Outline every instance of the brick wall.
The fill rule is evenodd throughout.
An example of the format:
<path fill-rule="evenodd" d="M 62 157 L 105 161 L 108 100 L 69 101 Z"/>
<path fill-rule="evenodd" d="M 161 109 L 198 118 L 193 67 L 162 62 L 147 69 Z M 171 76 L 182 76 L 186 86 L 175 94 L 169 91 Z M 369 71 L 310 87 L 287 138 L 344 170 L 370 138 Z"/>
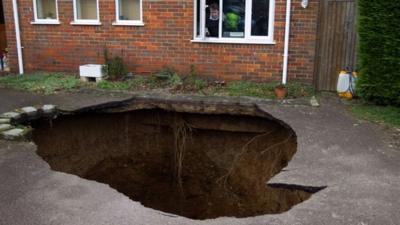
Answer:
<path fill-rule="evenodd" d="M 289 79 L 294 79 L 303 81 L 312 82 L 314 69 L 315 52 L 317 37 L 317 21 L 319 5 L 319 1 L 315 0 L 309 0 L 309 6 L 305 9 L 301 8 L 300 1 L 292 0 L 292 10 L 290 43 L 288 73 Z"/>
<path fill-rule="evenodd" d="M 275 25 L 274 38 L 277 44 L 271 45 L 226 44 L 204 43 L 192 43 L 193 31 L 193 0 L 143 0 L 143 19 L 146 26 L 112 26 L 115 19 L 115 4 L 113 0 L 99 0 L 101 26 L 75 26 L 69 24 L 73 19 L 73 9 L 72 0 L 58 0 L 60 25 L 32 25 L 33 17 L 32 0 L 19 0 L 19 9 L 25 71 L 29 72 L 38 70 L 71 72 L 76 73 L 79 65 L 89 63 L 104 63 L 103 52 L 106 47 L 112 55 L 122 56 L 132 72 L 148 74 L 168 65 L 173 67 L 182 73 L 188 72 L 190 65 L 195 65 L 200 74 L 227 80 L 239 79 L 258 80 L 280 80 L 282 72 L 283 50 L 286 0 L 276 0 Z M 311 82 L 312 78 L 316 35 L 316 21 L 318 5 L 318 0 L 310 0 L 310 7 L 306 9 L 300 8 L 300 1 L 294 1 L 292 7 L 293 13 L 290 55 L 289 60 L 289 78 Z M 12 69 L 17 69 L 14 27 L 11 0 L 4 0 L 7 35 Z"/>

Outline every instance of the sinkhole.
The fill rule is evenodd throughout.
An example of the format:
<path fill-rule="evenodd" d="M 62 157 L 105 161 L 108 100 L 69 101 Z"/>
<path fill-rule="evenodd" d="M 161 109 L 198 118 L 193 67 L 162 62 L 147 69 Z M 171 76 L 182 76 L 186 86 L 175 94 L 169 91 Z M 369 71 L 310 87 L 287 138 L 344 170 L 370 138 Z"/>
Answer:
<path fill-rule="evenodd" d="M 75 115 L 62 115 L 53 120 L 39 120 L 32 123 L 34 128 L 33 139 L 38 147 L 37 153 L 55 170 L 77 175 L 83 178 L 108 184 L 113 188 L 145 206 L 158 210 L 194 219 L 207 219 L 225 216 L 234 217 L 244 217 L 285 212 L 295 205 L 309 199 L 319 188 L 280 184 L 266 184 L 267 181 L 282 170 L 295 154 L 297 145 L 295 132 L 286 124 L 270 117 L 243 115 L 190 113 L 169 111 L 161 109 L 135 109 L 135 110 L 116 112 L 88 112 Z"/>

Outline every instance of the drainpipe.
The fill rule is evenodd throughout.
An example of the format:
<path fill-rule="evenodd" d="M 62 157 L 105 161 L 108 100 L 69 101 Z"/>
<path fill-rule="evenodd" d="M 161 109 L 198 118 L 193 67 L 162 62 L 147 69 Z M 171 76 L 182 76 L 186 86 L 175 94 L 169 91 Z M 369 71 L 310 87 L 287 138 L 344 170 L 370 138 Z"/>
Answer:
<path fill-rule="evenodd" d="M 14 20 L 15 28 L 16 42 L 17 48 L 17 52 L 19 68 L 19 74 L 21 74 L 21 76 L 24 72 L 22 55 L 22 51 L 20 34 L 19 19 L 18 11 L 17 0 L 12 0 L 13 8 Z"/>
<path fill-rule="evenodd" d="M 290 30 L 290 26 L 291 8 L 291 0 L 287 0 L 286 11 L 286 15 L 285 34 L 284 46 L 283 63 L 283 69 L 282 80 L 282 84 L 286 84 L 287 83 L 287 79 L 288 61 L 289 43 Z"/>

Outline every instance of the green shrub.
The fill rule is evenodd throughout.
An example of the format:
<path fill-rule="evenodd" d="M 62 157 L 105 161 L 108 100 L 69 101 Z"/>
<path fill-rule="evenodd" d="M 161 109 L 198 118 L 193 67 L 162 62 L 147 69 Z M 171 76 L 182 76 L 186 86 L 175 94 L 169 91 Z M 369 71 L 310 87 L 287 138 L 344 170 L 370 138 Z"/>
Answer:
<path fill-rule="evenodd" d="M 109 79 L 114 80 L 121 80 L 128 72 L 128 70 L 121 57 L 117 56 L 110 58 L 109 58 L 107 49 L 104 52 L 105 64 L 103 67 L 103 71 L 108 75 Z"/>
<path fill-rule="evenodd" d="M 168 66 L 164 66 L 163 68 L 155 73 L 148 79 L 147 86 L 150 88 L 166 88 L 170 87 L 171 88 L 175 88 L 182 87 L 183 83 L 183 81 L 179 73 L 172 67 Z"/>
<path fill-rule="evenodd" d="M 182 85 L 182 81 L 180 77 L 177 73 L 174 73 L 168 80 L 168 82 L 167 80 L 169 86 L 174 87 L 176 87 Z"/>
<path fill-rule="evenodd" d="M 194 65 L 190 65 L 190 71 L 188 75 L 184 78 L 184 86 L 188 89 L 199 91 L 203 89 L 207 84 L 207 82 L 203 79 L 199 77 L 196 67 Z"/>
<path fill-rule="evenodd" d="M 359 57 L 360 75 L 358 83 L 358 91 L 361 96 L 368 101 L 372 101 L 378 104 L 385 104 L 400 105 L 400 13 L 400 1 L 396 0 L 359 0 L 359 21 L 358 25 L 359 39 Z"/>

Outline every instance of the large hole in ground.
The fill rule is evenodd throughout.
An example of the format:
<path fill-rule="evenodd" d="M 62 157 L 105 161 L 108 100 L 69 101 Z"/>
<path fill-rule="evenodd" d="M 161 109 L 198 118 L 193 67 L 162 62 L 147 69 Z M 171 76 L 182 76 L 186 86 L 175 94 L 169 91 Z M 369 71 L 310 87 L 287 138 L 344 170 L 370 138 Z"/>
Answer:
<path fill-rule="evenodd" d="M 149 109 L 118 113 L 95 113 L 70 116 L 62 116 L 52 121 L 38 121 L 32 125 L 35 127 L 33 138 L 38 147 L 38 154 L 49 163 L 52 169 L 77 175 L 81 177 L 105 183 L 147 207 L 195 219 L 217 218 L 221 216 L 244 217 L 273 213 L 280 213 L 288 210 L 293 206 L 307 199 L 318 190 L 277 185 L 266 185 L 266 182 L 284 168 L 295 153 L 297 145 L 295 133 L 291 128 L 272 119 L 248 116 L 216 115 L 171 112 L 157 109 Z"/>

